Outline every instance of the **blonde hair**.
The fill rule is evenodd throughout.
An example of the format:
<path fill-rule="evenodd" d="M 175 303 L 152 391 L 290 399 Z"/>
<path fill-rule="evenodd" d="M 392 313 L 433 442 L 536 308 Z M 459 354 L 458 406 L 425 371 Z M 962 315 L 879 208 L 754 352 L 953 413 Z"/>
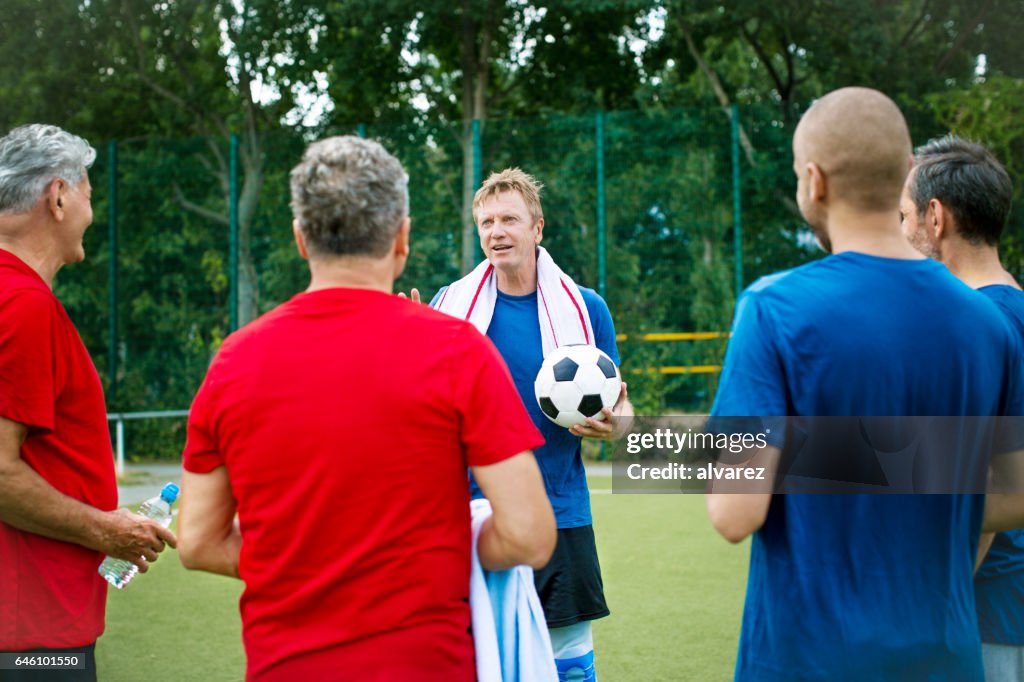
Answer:
<path fill-rule="evenodd" d="M 533 177 L 516 167 L 493 173 L 483 182 L 480 188 L 475 194 L 472 206 L 474 214 L 484 201 L 503 192 L 512 191 L 518 192 L 524 200 L 534 221 L 541 219 L 543 215 L 540 199 L 540 193 L 543 185 Z"/>

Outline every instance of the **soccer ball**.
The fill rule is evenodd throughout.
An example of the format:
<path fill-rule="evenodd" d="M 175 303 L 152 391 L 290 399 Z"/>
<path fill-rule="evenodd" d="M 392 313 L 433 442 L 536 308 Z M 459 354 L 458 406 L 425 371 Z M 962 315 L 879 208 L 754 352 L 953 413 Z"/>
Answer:
<path fill-rule="evenodd" d="M 542 412 L 554 423 L 566 428 L 585 422 L 587 417 L 597 417 L 602 419 L 601 410 L 614 405 L 620 393 L 621 379 L 618 369 L 608 356 L 594 345 L 566 345 L 557 348 L 546 357 L 535 380 L 535 395 Z"/>

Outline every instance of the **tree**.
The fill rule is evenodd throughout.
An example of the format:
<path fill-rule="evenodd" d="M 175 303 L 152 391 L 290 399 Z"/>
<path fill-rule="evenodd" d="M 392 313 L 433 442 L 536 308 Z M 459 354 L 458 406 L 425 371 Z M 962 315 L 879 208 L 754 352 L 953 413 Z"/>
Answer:
<path fill-rule="evenodd" d="M 209 198 L 188 196 L 176 181 L 171 188 L 179 206 L 227 228 L 230 178 L 229 141 L 234 133 L 239 137 L 240 188 L 238 198 L 238 320 L 243 325 L 259 314 L 259 285 L 252 252 L 252 229 L 264 183 L 265 169 L 265 135 L 282 129 L 282 119 L 297 106 L 293 84 L 304 80 L 313 81 L 310 39 L 321 15 L 315 8 L 304 2 L 186 0 L 156 4 L 135 0 L 97 0 L 82 9 L 108 53 L 106 88 L 125 91 L 147 90 L 152 96 L 146 108 L 154 121 L 148 132 L 201 135 L 206 143 L 206 153 L 196 158 L 220 187 L 221 200 L 211 207 Z"/>
<path fill-rule="evenodd" d="M 422 117 L 429 116 L 455 130 L 461 152 L 460 202 L 461 228 L 460 267 L 464 273 L 476 264 L 476 236 L 471 207 L 475 191 L 474 120 L 482 127 L 493 114 L 509 115 L 549 107 L 559 110 L 573 110 L 587 100 L 569 96 L 585 91 L 613 93 L 615 103 L 625 101 L 624 93 L 632 93 L 637 67 L 621 57 L 617 39 L 626 25 L 649 3 L 590 3 L 579 0 L 562 0 L 542 6 L 511 0 L 461 0 L 455 3 L 426 5 L 400 0 L 333 3 L 327 13 L 335 55 L 332 73 L 341 74 L 354 62 L 354 48 L 366 55 L 374 76 L 383 75 L 399 91 L 398 107 L 385 114 L 408 114 L 408 105 L 416 100 Z M 350 102 L 355 97 L 369 113 L 382 111 L 381 103 L 354 95 L 341 95 Z M 375 96 L 383 94 L 375 77 L 370 87 Z M 335 116 L 352 116 L 351 109 L 338 109 Z M 350 85 L 352 77 L 343 75 L 344 82 Z"/>

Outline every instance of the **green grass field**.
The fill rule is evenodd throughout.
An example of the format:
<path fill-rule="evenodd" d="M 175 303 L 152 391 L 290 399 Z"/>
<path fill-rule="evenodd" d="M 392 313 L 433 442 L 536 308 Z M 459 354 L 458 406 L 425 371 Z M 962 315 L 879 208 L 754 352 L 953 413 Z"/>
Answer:
<path fill-rule="evenodd" d="M 606 682 L 626 681 L 731 680 L 746 578 L 747 546 L 733 547 L 716 536 L 708 524 L 701 495 L 615 495 L 598 492 L 592 496 L 594 519 L 611 616 L 594 624 L 599 677 Z M 241 582 L 184 570 L 171 549 L 147 572 L 122 591 L 110 589 L 106 632 L 97 645 L 98 678 L 105 682 L 134 682 L 157 671 L 162 679 L 211 682 L 243 680 L 245 663 L 237 605 Z M 610 478 L 592 479 L 593 490 L 609 490 Z"/>

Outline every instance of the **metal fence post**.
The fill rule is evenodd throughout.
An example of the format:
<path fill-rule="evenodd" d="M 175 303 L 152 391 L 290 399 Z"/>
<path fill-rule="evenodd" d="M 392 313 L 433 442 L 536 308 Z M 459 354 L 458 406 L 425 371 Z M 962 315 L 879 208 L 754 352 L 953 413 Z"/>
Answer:
<path fill-rule="evenodd" d="M 357 126 L 357 137 L 365 139 L 367 136 L 367 131 L 365 123 L 358 123 Z"/>
<path fill-rule="evenodd" d="M 598 293 L 605 299 L 607 295 L 606 290 L 606 209 L 604 151 L 604 112 L 600 110 L 596 113 L 595 122 L 596 186 L 597 239 L 598 275 L 597 285 Z M 599 460 L 605 462 L 608 458 L 607 442 L 602 439 Z"/>
<path fill-rule="evenodd" d="M 473 187 L 478 189 L 482 182 L 482 146 L 481 123 L 480 119 L 474 118 L 472 122 L 472 142 L 473 164 Z M 480 261 L 483 257 L 483 253 L 477 240 L 474 247 L 475 260 Z"/>
<path fill-rule="evenodd" d="M 117 212 L 118 208 L 117 185 L 118 168 L 117 163 L 117 141 L 111 141 L 108 145 L 108 299 L 108 370 L 109 388 L 107 397 L 110 402 L 116 400 L 117 388 L 118 341 L 117 333 L 118 323 L 117 236 Z"/>
<path fill-rule="evenodd" d="M 119 414 L 115 424 L 116 440 L 116 469 L 118 477 L 123 477 L 125 469 L 124 454 L 125 456 L 125 444 L 124 421 Z"/>
<path fill-rule="evenodd" d="M 229 276 L 230 280 L 229 299 L 229 307 L 230 331 L 238 329 L 239 278 L 239 231 L 238 208 L 238 136 L 234 133 L 230 138 L 229 195 L 229 229 L 230 233 L 229 250 Z"/>
<path fill-rule="evenodd" d="M 733 104 L 730 110 L 733 199 L 734 266 L 735 286 L 734 295 L 738 298 L 743 288 L 742 232 L 741 201 L 741 183 L 739 133 L 739 114 L 737 105 Z"/>

